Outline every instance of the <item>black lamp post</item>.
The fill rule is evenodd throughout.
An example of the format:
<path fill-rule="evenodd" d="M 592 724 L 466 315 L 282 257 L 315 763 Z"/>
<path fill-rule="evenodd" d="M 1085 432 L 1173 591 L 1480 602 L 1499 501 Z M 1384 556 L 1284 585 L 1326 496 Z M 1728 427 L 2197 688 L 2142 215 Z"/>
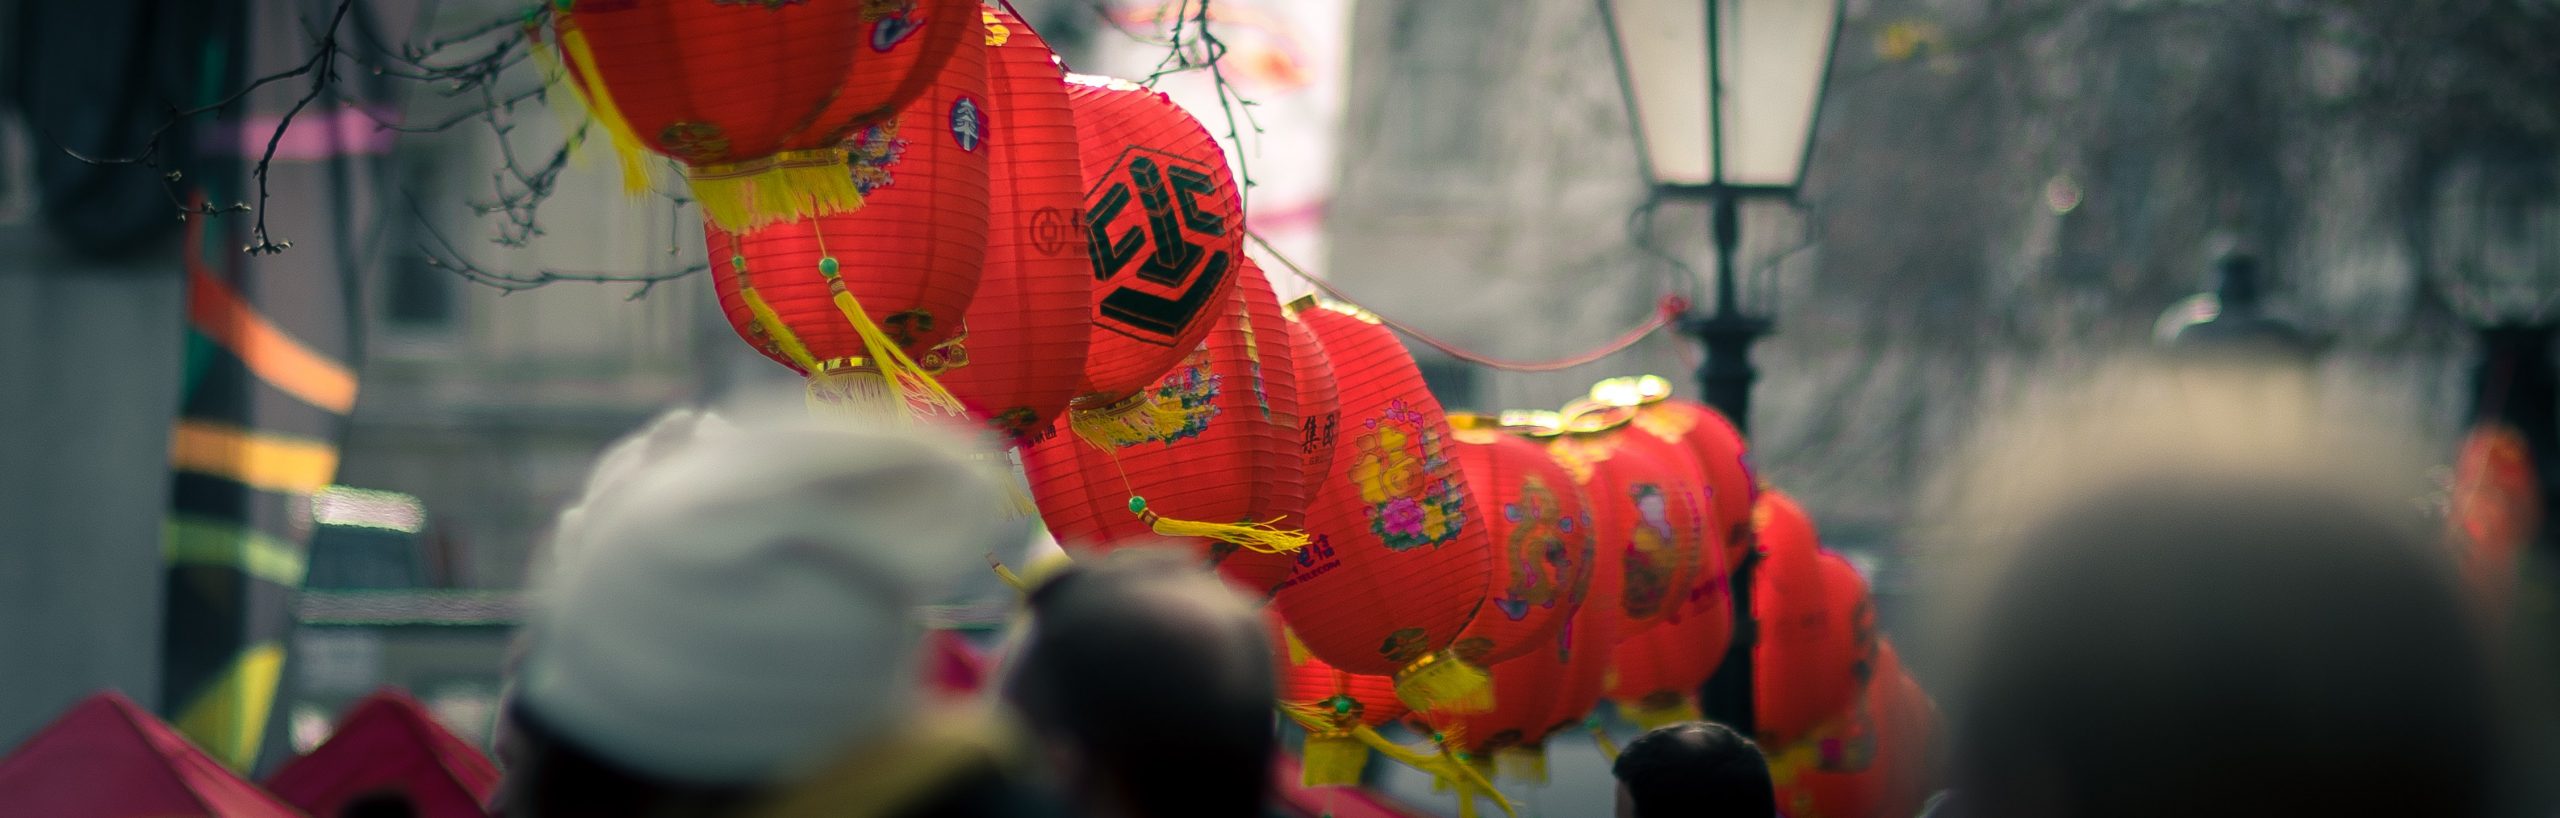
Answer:
<path fill-rule="evenodd" d="M 1599 0 L 1654 197 L 1709 201 L 1716 258 L 1713 312 L 1686 317 L 1681 328 L 1701 342 L 1706 354 L 1698 376 L 1705 400 L 1748 433 L 1750 392 L 1757 374 L 1747 358 L 1752 343 L 1772 329 L 1770 317 L 1747 314 L 1739 303 L 1735 257 L 1740 239 L 1740 200 L 1745 197 L 1792 198 L 1804 172 L 1841 16 L 1841 0 Z M 1731 574 L 1740 626 L 1716 675 L 1700 693 L 1705 714 L 1749 734 L 1753 726 L 1750 656 L 1756 634 L 1748 596 L 1754 564 L 1748 560 Z"/>
<path fill-rule="evenodd" d="M 2309 366 L 2326 345 L 2325 341 L 2265 312 L 2258 259 L 2244 251 L 2225 251 L 2214 263 L 2213 291 L 2173 306 L 2159 321 L 2156 341 L 2173 352 L 2200 357 L 2241 357 L 2296 366 Z"/>

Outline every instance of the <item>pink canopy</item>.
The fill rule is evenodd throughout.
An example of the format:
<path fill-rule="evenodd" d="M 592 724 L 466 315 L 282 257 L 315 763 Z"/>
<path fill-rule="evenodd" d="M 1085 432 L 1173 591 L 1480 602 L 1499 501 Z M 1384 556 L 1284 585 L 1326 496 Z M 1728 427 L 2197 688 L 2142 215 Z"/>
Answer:
<path fill-rule="evenodd" d="M 362 700 L 343 718 L 331 738 L 309 754 L 293 760 L 270 776 L 266 783 L 270 792 L 315 815 L 330 817 L 356 798 L 388 790 L 401 792 L 411 800 L 421 818 L 488 818 L 485 806 L 495 794 L 500 775 L 484 754 L 436 723 L 414 698 L 388 687 Z"/>
<path fill-rule="evenodd" d="M 83 700 L 0 762 L 0 813 L 57 818 L 164 818 L 168 816 L 208 816 L 212 818 L 305 818 L 301 812 L 241 779 L 121 693 L 107 690 Z"/>

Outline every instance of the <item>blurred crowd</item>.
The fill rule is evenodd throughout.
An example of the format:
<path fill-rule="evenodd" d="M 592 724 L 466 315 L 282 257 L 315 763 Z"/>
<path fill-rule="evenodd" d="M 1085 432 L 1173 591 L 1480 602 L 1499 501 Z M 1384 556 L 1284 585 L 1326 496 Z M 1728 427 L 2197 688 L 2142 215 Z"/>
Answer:
<path fill-rule="evenodd" d="M 128 699 L 101 693 L 0 763 L 0 792 L 46 792 L 88 806 L 109 781 L 138 805 L 159 785 L 118 770 L 115 754 L 150 757 L 187 782 L 179 796 L 219 816 L 599 818 L 1247 818 L 1347 813 L 1290 802 L 1300 754 L 1315 771 L 1318 742 L 1283 705 L 1298 642 L 1189 548 L 1124 547 L 1071 560 L 1042 534 L 1000 449 L 962 430 L 736 408 L 672 413 L 609 449 L 557 522 L 536 573 L 536 608 L 510 656 L 494 765 L 395 693 L 358 705 L 331 742 L 254 786 L 229 775 Z M 2516 816 L 2553 815 L 2546 631 L 2537 563 L 2468 547 L 2404 434 L 2344 417 L 2297 384 L 2204 366 L 2101 373 L 2077 397 L 1986 420 L 1984 435 L 1934 488 L 1926 620 L 1901 623 L 1896 636 L 1931 653 L 1936 729 L 1889 759 L 1894 797 L 1862 802 L 1856 818 Z M 1687 714 L 1613 749 L 1614 803 L 1541 803 L 1535 815 L 1830 817 L 1844 809 L 1800 799 L 1801 746 L 1763 752 L 1768 727 L 1717 724 Z M 991 567 L 1020 593 L 1009 624 L 983 648 L 984 664 L 950 665 L 952 634 L 931 629 L 921 614 L 956 586 L 988 578 Z M 1482 759 L 1405 757 L 1379 742 L 1382 755 L 1444 778 L 1469 816 L 1486 785 Z M 136 808 L 0 803 L 0 815 L 136 815 Z M 384 791 L 378 781 L 430 765 L 457 787 Z M 34 786 L 29 779 L 84 776 L 88 786 Z"/>
<path fill-rule="evenodd" d="M 1010 489 L 981 448 L 933 429 L 865 430 L 817 423 L 728 423 L 690 414 L 671 417 L 611 453 L 559 528 L 542 611 L 524 641 L 501 740 L 507 818 L 803 816 L 1255 816 L 1270 810 L 1276 739 L 1270 638 L 1253 607 L 1179 553 L 1132 550 L 1054 570 L 1026 570 L 1023 609 L 986 696 L 934 696 L 918 663 L 926 632 L 908 613 L 936 587 L 1033 537 L 1029 521 L 988 514 Z M 2132 401 L 2058 425 L 2098 436 L 2037 438 L 2049 471 L 2015 458 L 1997 461 L 2039 489 L 2016 492 L 1962 535 L 2001 542 L 2000 558 L 1966 589 L 1949 684 L 1950 739 L 1926 756 L 1934 816 L 2478 816 L 2541 813 L 2522 669 L 2493 647 L 2503 629 L 2421 508 L 2341 455 L 2303 406 L 2248 394 L 2222 406 L 2191 381 L 2164 386 L 2178 404 Z M 1617 816 L 1779 815 L 1767 762 L 1748 737 L 1712 723 L 1686 722 L 1649 731 L 1616 757 Z M 2201 455 L 2234 439 L 2252 440 L 2243 457 Z"/>

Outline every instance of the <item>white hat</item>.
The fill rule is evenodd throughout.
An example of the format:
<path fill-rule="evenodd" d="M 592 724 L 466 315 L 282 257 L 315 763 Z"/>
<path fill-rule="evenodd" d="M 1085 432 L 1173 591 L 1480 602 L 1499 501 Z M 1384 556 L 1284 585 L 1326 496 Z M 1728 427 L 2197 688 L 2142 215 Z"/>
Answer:
<path fill-rule="evenodd" d="M 695 441 L 712 439 L 736 431 L 733 425 L 712 412 L 679 407 L 660 416 L 643 429 L 616 442 L 599 457 L 578 499 L 559 513 L 551 538 L 540 554 L 533 575 L 544 578 L 581 547 L 588 528 L 582 523 L 588 507 L 618 493 L 625 485 L 652 466 L 680 452 Z"/>
<path fill-rule="evenodd" d="M 967 445 L 935 429 L 864 430 L 797 422 L 697 436 L 588 496 L 555 539 L 576 546 L 560 549 L 533 621 L 533 639 L 519 679 L 521 704 L 584 749 L 639 771 L 676 781 L 710 784 L 765 784 L 813 771 L 839 752 L 891 733 L 919 695 L 915 663 L 921 633 L 910 608 L 965 571 L 984 570 L 985 553 L 1022 547 L 1027 523 L 1007 513 L 1008 498 Z"/>

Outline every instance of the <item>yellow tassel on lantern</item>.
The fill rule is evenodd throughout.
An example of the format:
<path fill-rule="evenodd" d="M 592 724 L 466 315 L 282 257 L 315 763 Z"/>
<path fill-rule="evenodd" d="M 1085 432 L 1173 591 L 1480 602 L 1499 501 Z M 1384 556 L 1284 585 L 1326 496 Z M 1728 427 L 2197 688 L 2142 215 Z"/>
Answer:
<path fill-rule="evenodd" d="M 646 163 L 647 149 L 624 119 L 605 85 L 583 34 L 564 12 L 554 12 L 561 15 L 558 25 L 558 43 L 569 64 L 575 68 L 575 82 L 566 82 L 586 104 L 594 127 L 602 128 L 615 152 L 623 178 L 625 193 L 636 195 L 647 192 L 649 175 Z M 562 71 L 563 80 L 569 79 L 571 72 Z"/>
<path fill-rule="evenodd" d="M 1605 727 L 1598 719 L 1594 718 L 1586 722 L 1586 726 L 1592 736 L 1595 745 L 1607 760 L 1613 762 L 1619 757 L 1619 749 L 1607 731 Z"/>
<path fill-rule="evenodd" d="M 745 257 L 741 255 L 732 255 L 732 264 L 736 274 L 741 298 L 749 309 L 754 326 L 775 342 L 785 358 L 791 361 L 805 374 L 815 374 L 822 369 L 821 365 L 781 319 L 778 314 L 752 285 Z"/>
<path fill-rule="evenodd" d="M 1703 714 L 1695 702 L 1684 696 L 1670 695 L 1655 695 L 1636 702 L 1619 702 L 1619 711 L 1641 730 L 1647 731 L 1677 723 L 1703 720 Z"/>
<path fill-rule="evenodd" d="M 1490 712 L 1495 705 L 1489 675 L 1486 671 L 1460 660 L 1453 654 L 1444 650 L 1417 659 L 1394 675 L 1396 693 L 1414 712 L 1422 713 L 1458 714 Z"/>
<path fill-rule="evenodd" d="M 544 107 L 552 112 L 566 140 L 566 147 L 573 165 L 583 169 L 591 165 L 588 160 L 593 152 L 585 150 L 585 140 L 591 121 L 577 89 L 561 61 L 557 43 L 542 43 L 544 32 L 539 14 L 528 11 L 525 36 L 530 45 L 528 51 L 544 89 Z"/>
<path fill-rule="evenodd" d="M 1287 651 L 1288 662 L 1292 665 L 1304 665 L 1311 659 L 1311 653 L 1300 639 L 1295 635 L 1294 630 L 1287 628 L 1284 624 L 1283 633 Z"/>
<path fill-rule="evenodd" d="M 961 416 L 965 411 L 963 405 L 915 362 L 877 326 L 840 279 L 838 262 L 832 255 L 820 259 L 820 272 L 826 281 L 833 301 L 869 351 L 876 357 L 873 362 L 905 408 L 912 411 L 918 404 L 948 416 Z"/>
<path fill-rule="evenodd" d="M 1346 731 L 1337 733 L 1309 733 L 1303 748 L 1301 785 L 1305 787 L 1353 787 L 1361 784 L 1361 776 L 1370 755 L 1369 748 Z"/>
<path fill-rule="evenodd" d="M 1543 744 L 1506 747 L 1495 753 L 1495 766 L 1501 776 L 1510 780 L 1542 786 L 1550 782 L 1547 758 Z"/>
<path fill-rule="evenodd" d="M 1228 524 L 1167 518 L 1153 512 L 1143 497 L 1131 497 L 1129 503 L 1131 512 L 1150 525 L 1152 532 L 1169 537 L 1202 537 L 1228 543 L 1257 553 L 1274 554 L 1290 553 L 1306 546 L 1312 539 L 1302 531 L 1277 528 L 1269 523 L 1252 522 Z"/>
<path fill-rule="evenodd" d="M 1339 725 L 1335 714 L 1309 705 L 1291 702 L 1280 702 L 1279 710 L 1312 734 L 1338 735 L 1347 732 L 1352 739 L 1387 758 L 1433 777 L 1435 782 L 1444 781 L 1463 795 L 1460 806 L 1461 817 L 1475 815 L 1474 796 L 1489 798 L 1506 816 L 1516 817 L 1514 806 L 1493 784 L 1476 770 L 1461 762 L 1444 749 L 1421 751 L 1399 745 L 1387 740 L 1370 727 L 1353 722 L 1346 728 Z"/>

